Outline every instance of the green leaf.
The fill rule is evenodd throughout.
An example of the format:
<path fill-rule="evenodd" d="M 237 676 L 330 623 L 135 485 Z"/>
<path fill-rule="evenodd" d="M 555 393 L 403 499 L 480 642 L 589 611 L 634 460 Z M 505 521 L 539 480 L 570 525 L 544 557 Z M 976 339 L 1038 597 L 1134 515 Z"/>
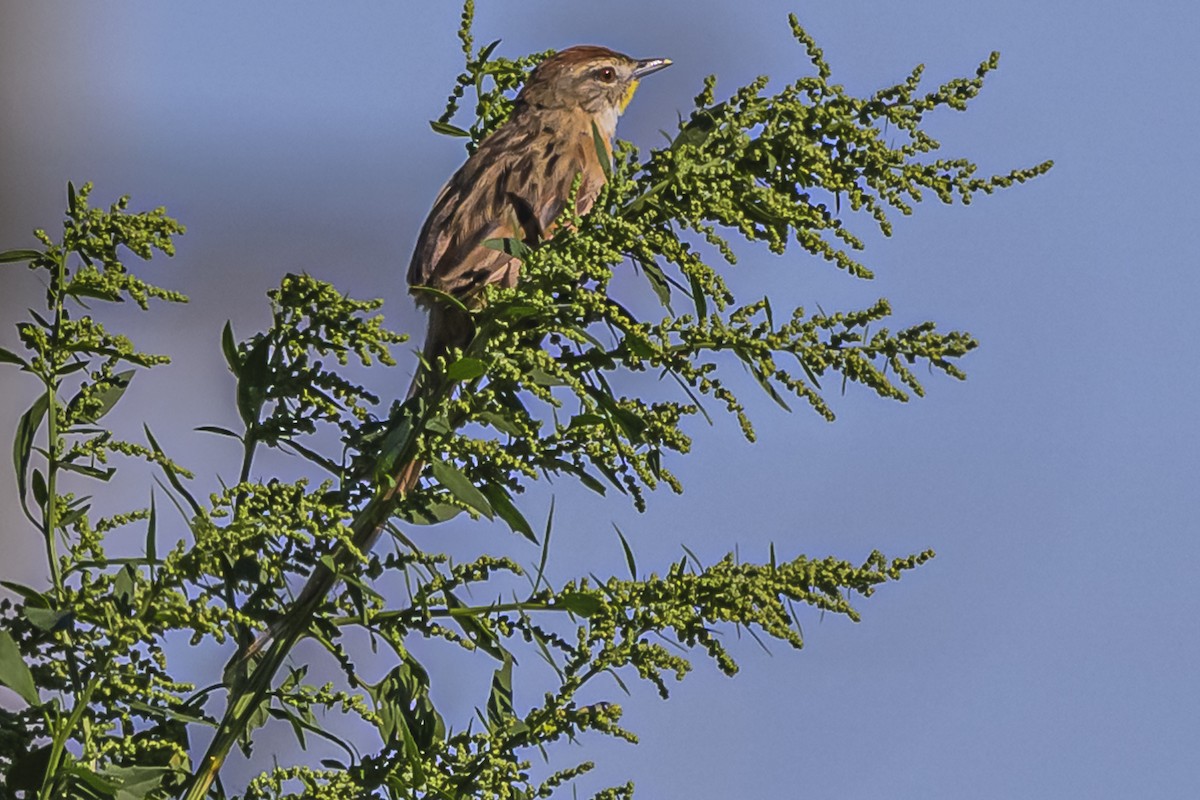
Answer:
<path fill-rule="evenodd" d="M 487 61 L 492 53 L 501 42 L 502 40 L 498 39 L 493 41 L 481 49 L 476 59 L 476 63 L 481 66 Z"/>
<path fill-rule="evenodd" d="M 242 436 L 234 431 L 218 426 L 204 425 L 193 429 L 200 432 L 206 432 L 235 439 L 242 442 Z"/>
<path fill-rule="evenodd" d="M 97 396 L 99 403 L 99 407 L 91 412 L 85 417 L 81 417 L 82 421 L 88 423 L 93 423 L 101 419 L 116 405 L 127 389 L 135 373 L 135 370 L 127 370 L 113 375 L 107 386 Z"/>
<path fill-rule="evenodd" d="M 554 602 L 556 606 L 567 610 L 574 614 L 587 618 L 593 615 L 603 607 L 603 601 L 598 597 L 590 593 L 574 592 L 565 592 L 555 597 Z"/>
<path fill-rule="evenodd" d="M 456 137 L 470 137 L 471 134 L 467 131 L 460 128 L 449 123 L 438 120 L 430 120 L 429 123 L 431 128 L 436 132 L 440 134 Z"/>
<path fill-rule="evenodd" d="M 398 737 L 403 739 L 419 753 L 427 752 L 432 745 L 445 737 L 444 721 L 429 697 L 429 676 L 423 666 L 405 651 L 402 663 L 395 667 L 377 684 L 364 687 L 375 702 L 379 721 L 377 726 L 384 741 L 390 743 Z"/>
<path fill-rule="evenodd" d="M 46 608 L 38 608 L 30 606 L 26 606 L 21 609 L 23 614 L 29 622 L 42 631 L 50 632 L 64 626 L 64 620 L 68 623 L 74 618 L 74 612 L 67 610 L 57 610 Z"/>
<path fill-rule="evenodd" d="M 17 263 L 29 261 L 36 259 L 43 255 L 40 251 L 25 249 L 15 249 L 7 251 L 0 252 L 0 263 Z"/>
<path fill-rule="evenodd" d="M 23 366 L 27 366 L 27 362 L 22 358 L 16 354 L 4 348 L 0 348 L 0 363 L 6 363 L 17 364 Z"/>
<path fill-rule="evenodd" d="M 130 708 L 152 718 L 164 718 L 192 724 L 199 724 L 211 727 L 217 727 L 216 721 L 199 713 L 193 714 L 185 713 L 178 708 L 170 708 L 154 706 L 138 701 L 127 701 Z"/>
<path fill-rule="evenodd" d="M 156 536 L 157 519 L 156 504 L 156 498 L 152 488 L 147 528 L 144 550 L 147 564 L 149 565 L 151 581 L 155 580 L 155 569 L 158 562 Z"/>
<path fill-rule="evenodd" d="M 611 181 L 612 175 L 612 158 L 605 141 L 594 120 L 592 124 L 593 142 L 598 160 L 601 166 L 607 181 Z"/>
<path fill-rule="evenodd" d="M 494 671 L 487 707 L 487 717 L 493 731 L 502 730 L 506 727 L 506 723 L 514 716 L 514 710 L 512 684 L 512 658 L 506 654 L 502 666 Z"/>
<path fill-rule="evenodd" d="M 47 410 L 49 402 L 49 394 L 44 392 L 26 411 L 19 420 L 16 436 L 14 440 L 14 465 L 17 478 L 19 494 L 23 503 L 25 501 L 27 488 L 27 469 L 35 435 Z"/>
<path fill-rule="evenodd" d="M 749 366 L 750 370 L 756 380 L 768 395 L 774 401 L 785 410 L 791 412 L 790 408 L 781 395 L 777 391 L 763 371 L 756 366 Z"/>
<path fill-rule="evenodd" d="M 64 759 L 64 765 L 59 771 L 76 779 L 76 785 L 72 787 L 71 796 L 85 798 L 102 798 L 115 800 L 120 786 L 117 781 L 105 779 L 85 765 L 78 762 L 73 759 Z M 83 788 L 77 784 L 82 784 L 91 791 L 85 794 L 79 790 Z"/>
<path fill-rule="evenodd" d="M 237 393 L 237 407 L 247 429 L 253 429 L 259 421 L 259 415 L 266 396 L 265 391 L 269 376 L 270 341 L 265 335 L 256 340 L 247 353 L 238 374 Z"/>
<path fill-rule="evenodd" d="M 131 607 L 135 592 L 136 572 L 132 566 L 127 564 L 117 575 L 113 583 L 113 593 L 116 599 L 127 607 Z"/>
<path fill-rule="evenodd" d="M 522 430 L 512 418 L 496 412 L 486 411 L 478 414 L 477 419 L 481 422 L 490 425 L 498 431 L 514 436 L 522 436 Z"/>
<path fill-rule="evenodd" d="M 545 568 L 548 558 L 550 540 L 555 507 L 555 497 L 552 496 L 545 526 L 544 535 L 537 573 L 533 586 L 533 592 L 536 593 L 544 575 Z"/>
<path fill-rule="evenodd" d="M 537 385 L 550 387 L 555 386 L 563 386 L 567 385 L 564 380 L 556 376 L 550 374 L 540 368 L 536 367 L 528 371 L 527 376 L 531 381 Z"/>
<path fill-rule="evenodd" d="M 670 285 L 664 272 L 655 262 L 648 260 L 643 260 L 638 262 L 660 303 L 669 311 L 673 313 L 670 303 L 671 296 Z"/>
<path fill-rule="evenodd" d="M 576 476 L 584 486 L 601 495 L 606 495 L 606 487 L 600 481 L 580 467 L 561 459 L 557 459 L 553 461 L 553 467 L 559 471 L 568 473 Z"/>
<path fill-rule="evenodd" d="M 78 299 L 85 298 L 93 298 L 113 302 L 123 302 L 123 299 L 117 290 L 109 290 L 77 280 L 73 280 L 66 288 L 65 293 Z"/>
<path fill-rule="evenodd" d="M 76 464 L 69 462 L 60 462 L 59 466 L 61 470 L 73 472 L 104 481 L 108 481 L 116 472 L 116 467 L 99 468 L 87 465 Z"/>
<path fill-rule="evenodd" d="M 453 619 L 461 626 L 467 637 L 471 641 L 481 650 L 499 661 L 512 657 L 500 644 L 484 613 L 467 612 L 466 607 L 450 590 L 444 590 L 444 594 Z M 458 610 L 464 613 L 453 613 Z"/>
<path fill-rule="evenodd" d="M 407 402 L 400 415 L 392 421 L 382 441 L 375 450 L 378 454 L 374 474 L 375 479 L 381 482 L 389 478 L 397 472 L 395 468 L 396 462 L 409 447 L 413 428 L 414 414 L 418 413 Z"/>
<path fill-rule="evenodd" d="M 445 375 L 449 380 L 460 381 L 471 380 L 485 374 L 487 368 L 484 362 L 478 359 L 467 357 L 463 357 L 451 364 L 445 371 Z"/>
<path fill-rule="evenodd" d="M 150 766 L 131 766 L 125 767 L 109 765 L 103 769 L 103 776 L 117 780 L 119 785 L 114 796 L 114 800 L 142 800 L 160 786 L 168 773 L 167 768 Z"/>
<path fill-rule="evenodd" d="M 698 279 L 695 275 L 689 276 L 692 298 L 694 302 L 698 320 L 703 320 L 707 318 L 707 302 L 705 292 Z"/>
<path fill-rule="evenodd" d="M 44 594 L 24 585 L 10 581 L 0 581 L 0 585 L 24 599 L 27 607 L 31 605 L 40 608 L 49 608 L 49 602 Z"/>
<path fill-rule="evenodd" d="M 239 375 L 241 367 L 241 359 L 239 355 L 233 330 L 232 331 L 231 321 L 227 321 L 222 331 L 221 342 L 222 351 L 225 359 L 231 371 L 235 376 Z"/>
<path fill-rule="evenodd" d="M 143 428 L 149 442 L 156 455 L 161 459 L 159 463 L 172 487 L 187 501 L 194 515 L 198 517 L 204 516 L 202 508 L 193 496 L 182 484 L 175 468 L 164 462 L 166 458 L 165 454 L 154 437 L 148 425 L 144 423 Z"/>
<path fill-rule="evenodd" d="M 513 531 L 520 534 L 535 544 L 539 543 L 529 523 L 513 503 L 507 492 L 502 486 L 495 484 L 486 484 L 483 488 L 483 492 L 496 515 L 506 522 Z"/>
<path fill-rule="evenodd" d="M 21 656 L 16 643 L 7 631 L 0 631 L 0 684 L 7 686 L 14 691 L 30 705 L 39 705 L 41 701 L 31 672 Z"/>
<path fill-rule="evenodd" d="M 625 556 L 632 580 L 637 580 L 637 570 L 635 558 L 632 550 L 626 538 L 620 528 L 613 522 L 612 524 L 619 538 L 624 551 Z"/>
<path fill-rule="evenodd" d="M 597 404 L 621 430 L 630 442 L 639 442 L 646 428 L 645 420 L 629 409 L 620 406 L 610 394 L 601 388 L 589 389 L 589 393 L 596 400 Z"/>
<path fill-rule="evenodd" d="M 397 516 L 413 524 L 420 525 L 434 525 L 452 519 L 465 511 L 461 505 L 448 503 L 432 503 L 427 506 L 419 508 L 401 508 L 396 511 Z"/>
<path fill-rule="evenodd" d="M 685 545 L 681 545 L 687 556 L 691 558 L 698 570 L 703 571 L 705 568 L 702 562 L 696 554 L 689 548 Z"/>
<path fill-rule="evenodd" d="M 489 519 L 494 519 L 494 512 L 486 497 L 461 470 L 445 462 L 432 460 L 431 467 L 433 474 L 440 484 L 445 488 L 457 499 Z"/>
<path fill-rule="evenodd" d="M 430 286 L 412 286 L 409 293 L 416 294 L 425 294 L 443 303 L 464 313 L 468 314 L 471 312 L 464 303 L 458 298 L 453 295 Z M 500 241 L 498 240 L 487 240 L 490 241 Z"/>
<path fill-rule="evenodd" d="M 483 242 L 483 246 L 501 252 L 505 253 L 522 261 L 526 260 L 532 255 L 533 251 L 527 244 L 519 239 L 509 237 L 507 238 L 494 238 L 488 239 Z"/>
<path fill-rule="evenodd" d="M 43 474 L 40 470 L 35 468 L 32 474 L 32 489 L 35 502 L 39 507 L 45 508 L 48 500 L 48 488 Z"/>
<path fill-rule="evenodd" d="M 282 443 L 286 447 L 294 450 L 304 458 L 321 467 L 333 475 L 340 475 L 342 472 L 342 466 L 317 452 L 294 440 L 288 440 Z"/>
<path fill-rule="evenodd" d="M 684 126 L 671 144 L 671 150 L 684 146 L 700 147 L 717 127 L 716 116 L 724 111 L 725 103 L 719 103 L 708 109 L 696 112 L 692 119 Z"/>

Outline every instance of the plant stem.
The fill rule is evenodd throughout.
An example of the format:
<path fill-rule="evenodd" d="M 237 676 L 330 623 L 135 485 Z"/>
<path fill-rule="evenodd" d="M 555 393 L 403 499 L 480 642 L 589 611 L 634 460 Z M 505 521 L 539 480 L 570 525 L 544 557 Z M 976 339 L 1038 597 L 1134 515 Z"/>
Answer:
<path fill-rule="evenodd" d="M 57 600 L 63 600 L 63 585 L 61 571 L 59 566 L 55 539 L 58 522 L 57 479 L 59 452 L 59 435 L 57 414 L 59 382 L 57 358 L 54 354 L 59 350 L 61 325 L 65 313 L 63 288 L 65 283 L 67 254 L 65 250 L 58 254 L 56 273 L 49 291 L 54 313 L 51 335 L 51 351 L 46 360 L 49 373 L 44 379 L 47 399 L 47 492 L 43 514 L 43 530 L 46 540 L 47 556 Z"/>
<path fill-rule="evenodd" d="M 233 746 L 245 732 L 251 718 L 270 692 L 272 680 L 294 646 L 306 634 L 310 613 L 296 614 L 297 623 L 277 636 L 243 686 L 232 689 L 225 714 L 209 747 L 201 760 L 191 783 L 182 800 L 204 800 Z M 355 538 L 366 531 L 374 530 L 385 523 L 393 505 L 391 497 L 385 493 L 376 495 L 359 514 L 353 525 Z M 319 596 L 313 605 L 319 604 L 324 598 Z"/>

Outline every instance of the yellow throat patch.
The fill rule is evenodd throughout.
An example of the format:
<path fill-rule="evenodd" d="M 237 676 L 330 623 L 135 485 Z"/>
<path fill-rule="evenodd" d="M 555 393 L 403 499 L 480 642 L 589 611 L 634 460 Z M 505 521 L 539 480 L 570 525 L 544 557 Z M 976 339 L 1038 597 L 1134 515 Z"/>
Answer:
<path fill-rule="evenodd" d="M 631 101 L 639 85 L 639 80 L 632 80 L 620 101 L 619 108 L 622 114 Z"/>

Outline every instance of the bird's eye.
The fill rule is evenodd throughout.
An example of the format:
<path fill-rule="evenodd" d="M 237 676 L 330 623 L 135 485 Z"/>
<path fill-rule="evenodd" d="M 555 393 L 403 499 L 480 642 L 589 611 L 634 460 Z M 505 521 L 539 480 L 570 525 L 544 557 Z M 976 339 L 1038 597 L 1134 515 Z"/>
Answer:
<path fill-rule="evenodd" d="M 596 71 L 595 76 L 601 81 L 605 83 L 610 83 L 614 81 L 616 77 L 616 73 L 613 67 L 602 67 Z"/>

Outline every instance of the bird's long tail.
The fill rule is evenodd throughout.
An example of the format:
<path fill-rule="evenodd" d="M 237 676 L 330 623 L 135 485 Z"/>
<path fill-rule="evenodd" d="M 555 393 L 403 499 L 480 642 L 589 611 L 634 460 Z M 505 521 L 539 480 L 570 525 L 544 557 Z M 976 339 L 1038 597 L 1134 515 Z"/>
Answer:
<path fill-rule="evenodd" d="M 239 661 L 250 659 L 274 640 L 282 638 L 297 625 L 307 625 L 312 614 L 338 582 L 338 575 L 323 563 L 319 563 L 287 612 L 256 637 L 240 656 Z M 398 471 L 393 488 L 382 498 L 382 502 L 390 502 L 393 498 L 406 494 L 416 486 L 425 463 L 414 459 L 408 462 Z M 365 554 L 371 550 L 383 532 L 386 523 L 382 523 L 364 531 L 353 543 L 358 551 Z M 343 548 L 334 554 L 334 563 L 340 563 L 345 553 Z"/>
<path fill-rule="evenodd" d="M 274 640 L 297 634 L 298 628 L 306 626 L 312 614 L 338 582 L 338 576 L 323 563 L 319 563 L 288 611 L 265 630 L 232 662 L 241 663 L 253 657 Z M 450 348 L 465 346 L 473 332 L 469 318 L 460 311 L 436 305 L 430 308 L 430 318 L 422 360 L 405 396 L 410 399 L 427 389 L 431 370 Z M 402 465 L 396 472 L 394 485 L 378 502 L 389 503 L 414 489 L 425 466 L 421 460 L 411 460 Z M 359 553 L 369 553 L 385 529 L 386 521 L 362 531 L 353 542 Z M 346 554 L 344 547 L 334 552 L 333 563 L 341 564 Z"/>

